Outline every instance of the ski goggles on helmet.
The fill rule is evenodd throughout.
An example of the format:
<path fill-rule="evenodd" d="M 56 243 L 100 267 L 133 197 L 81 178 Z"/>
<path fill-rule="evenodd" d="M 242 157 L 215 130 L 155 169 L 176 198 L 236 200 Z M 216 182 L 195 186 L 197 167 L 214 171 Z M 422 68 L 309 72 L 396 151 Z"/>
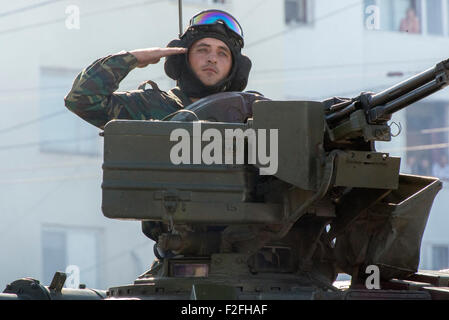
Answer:
<path fill-rule="evenodd" d="M 228 28 L 234 32 L 243 39 L 243 32 L 241 27 L 238 21 L 231 15 L 223 11 L 219 10 L 206 10 L 199 13 L 193 17 L 190 21 L 190 26 L 207 25 L 214 24 L 218 22 L 224 23 Z"/>

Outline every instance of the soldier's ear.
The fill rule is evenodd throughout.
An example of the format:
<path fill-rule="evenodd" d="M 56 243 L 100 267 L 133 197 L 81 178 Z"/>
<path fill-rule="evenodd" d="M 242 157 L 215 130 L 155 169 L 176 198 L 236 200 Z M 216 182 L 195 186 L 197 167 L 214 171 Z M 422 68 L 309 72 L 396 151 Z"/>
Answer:
<path fill-rule="evenodd" d="M 252 62 L 251 61 L 246 55 L 240 54 L 237 59 L 238 59 L 237 64 L 236 62 L 237 68 L 236 73 L 231 83 L 230 87 L 227 91 L 242 91 L 246 88 L 248 81 L 250 71 L 252 66 Z"/>
<path fill-rule="evenodd" d="M 166 57 L 166 60 L 164 66 L 165 73 L 171 78 L 176 81 L 180 78 L 182 70 L 183 70 L 183 66 L 185 63 L 185 54 L 181 54 L 177 55 L 173 55 Z M 186 47 L 183 41 L 177 39 L 172 41 L 166 46 L 169 47 Z"/>

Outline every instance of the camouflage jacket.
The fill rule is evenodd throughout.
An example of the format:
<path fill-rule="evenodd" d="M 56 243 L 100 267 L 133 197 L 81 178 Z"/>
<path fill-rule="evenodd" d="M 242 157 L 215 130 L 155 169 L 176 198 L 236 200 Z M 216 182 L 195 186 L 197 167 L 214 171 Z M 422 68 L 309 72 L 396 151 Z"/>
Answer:
<path fill-rule="evenodd" d="M 113 119 L 126 119 L 139 120 L 160 119 L 192 103 L 190 99 L 177 87 L 167 92 L 161 91 L 156 87 L 152 89 L 145 89 L 145 83 L 140 86 L 138 90 L 123 92 L 115 92 L 118 88 L 120 83 L 137 64 L 137 59 L 128 52 L 124 52 L 99 59 L 82 71 L 76 78 L 72 88 L 64 100 L 67 108 L 88 122 L 102 129 L 107 122 Z"/>

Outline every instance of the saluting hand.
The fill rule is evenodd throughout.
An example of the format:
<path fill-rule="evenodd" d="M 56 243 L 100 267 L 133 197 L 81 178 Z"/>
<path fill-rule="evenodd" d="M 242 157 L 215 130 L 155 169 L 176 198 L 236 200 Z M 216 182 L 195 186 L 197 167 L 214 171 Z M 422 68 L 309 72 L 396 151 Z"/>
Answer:
<path fill-rule="evenodd" d="M 151 64 L 155 64 L 159 62 L 161 58 L 166 57 L 172 55 L 182 54 L 187 53 L 187 49 L 180 47 L 174 47 L 170 48 L 156 48 L 138 49 L 129 52 L 134 55 L 138 61 L 137 68 L 143 68 Z"/>

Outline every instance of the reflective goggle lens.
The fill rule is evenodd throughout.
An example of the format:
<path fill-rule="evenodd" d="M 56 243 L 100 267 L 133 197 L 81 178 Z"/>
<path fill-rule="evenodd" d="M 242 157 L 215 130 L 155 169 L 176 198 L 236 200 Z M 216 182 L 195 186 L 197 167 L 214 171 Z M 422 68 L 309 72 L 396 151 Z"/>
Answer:
<path fill-rule="evenodd" d="M 190 24 L 191 26 L 198 25 L 202 25 L 213 24 L 217 22 L 217 21 L 221 21 L 227 25 L 227 27 L 239 35 L 243 38 L 243 32 L 239 24 L 234 17 L 222 11 L 215 10 L 211 11 L 207 11 L 200 13 L 192 18 Z"/>

